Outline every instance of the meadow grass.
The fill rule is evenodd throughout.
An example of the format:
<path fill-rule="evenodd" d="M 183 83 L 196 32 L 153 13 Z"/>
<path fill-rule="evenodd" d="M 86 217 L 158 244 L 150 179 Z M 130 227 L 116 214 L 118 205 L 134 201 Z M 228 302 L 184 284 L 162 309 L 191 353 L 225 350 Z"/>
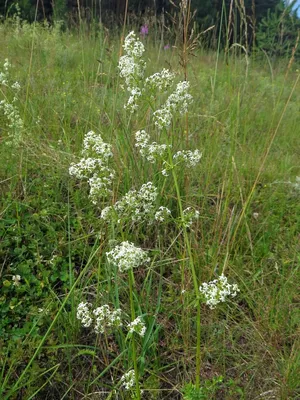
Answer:
<path fill-rule="evenodd" d="M 164 179 L 157 166 L 142 160 L 135 146 L 134 133 L 149 124 L 149 109 L 145 106 L 135 116 L 123 109 L 127 99 L 117 68 L 120 48 L 120 36 L 105 30 L 72 32 L 41 26 L 18 25 L 8 22 L 0 26 L 0 66 L 7 57 L 12 65 L 11 78 L 21 84 L 18 107 L 25 126 L 20 146 L 6 146 L 8 130 L 6 117 L 0 113 L 1 151 L 1 258 L 0 399 L 127 399 L 132 395 L 121 388 L 120 377 L 134 366 L 138 371 L 144 399 L 296 399 L 300 397 L 299 380 L 300 367 L 299 328 L 299 195 L 300 157 L 299 75 L 294 64 L 286 73 L 286 65 L 261 57 L 248 59 L 243 55 L 229 57 L 228 63 L 222 55 L 198 49 L 188 62 L 187 73 L 194 101 L 188 111 L 188 133 L 185 117 L 176 117 L 168 134 L 174 149 L 200 149 L 204 154 L 197 168 L 184 168 Z M 198 220 L 188 232 L 171 223 L 160 224 L 108 225 L 100 219 L 101 209 L 112 204 L 131 189 L 138 189 L 150 180 L 160 189 L 156 206 L 168 206 L 178 220 L 180 213 L 179 199 L 184 208 L 193 207 L 201 212 Z M 112 145 L 116 173 L 111 198 L 104 199 L 95 207 L 88 198 L 88 185 L 69 176 L 69 164 L 78 160 L 84 136 L 91 129 Z M 102 335 L 82 326 L 76 317 L 77 305 L 85 300 L 99 306 L 106 304 L 125 310 L 128 316 L 143 315 L 147 328 L 145 336 L 134 340 L 132 347 L 123 333 Z M 195 299 L 194 279 L 199 283 L 210 281 L 224 271 L 229 280 L 238 284 L 240 292 L 236 298 L 212 310 Z M 119 272 L 108 263 L 105 253 L 121 240 L 129 240 L 148 251 L 152 262 L 128 274 Z M 178 47 L 164 50 L 160 41 L 155 42 L 150 36 L 145 39 L 147 75 L 168 67 L 183 80 Z M 202 391 L 188 384 L 195 381 L 197 347 L 201 357 L 199 381 Z M 200 347 L 196 336 L 197 307 L 201 316 Z M 13 96 L 9 90 L 1 88 L 0 98 Z M 12 276 L 21 276 L 20 284 L 14 286 Z M 195 276 L 190 271 L 192 259 Z"/>

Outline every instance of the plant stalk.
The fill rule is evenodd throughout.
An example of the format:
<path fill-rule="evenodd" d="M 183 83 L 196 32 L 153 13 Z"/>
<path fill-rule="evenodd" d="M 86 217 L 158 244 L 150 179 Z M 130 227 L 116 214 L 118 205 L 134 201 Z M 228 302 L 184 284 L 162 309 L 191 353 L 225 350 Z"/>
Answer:
<path fill-rule="evenodd" d="M 200 380 L 201 358 L 201 310 L 199 298 L 199 288 L 197 276 L 193 259 L 192 251 L 191 246 L 186 227 L 183 225 L 183 231 L 184 241 L 188 252 L 190 269 L 191 269 L 197 305 L 197 318 L 196 329 L 197 333 L 196 352 L 196 378 L 195 380 L 197 390 L 200 388 Z M 172 168 L 172 174 L 175 188 L 176 192 L 180 215 L 181 220 L 183 220 L 183 210 L 182 203 L 179 186 L 176 173 L 173 164 L 172 155 L 169 147 L 169 161 Z"/>
<path fill-rule="evenodd" d="M 140 388 L 139 383 L 139 377 L 137 361 L 136 342 L 135 335 L 133 332 L 132 339 L 132 343 L 131 341 L 132 347 L 132 354 L 134 366 L 135 375 L 136 391 L 136 400 L 140 400 L 141 398 Z M 135 319 L 135 312 L 133 296 L 133 290 L 134 278 L 132 269 L 130 269 L 128 273 L 129 285 L 130 302 L 131 314 L 131 320 L 134 321 Z"/>

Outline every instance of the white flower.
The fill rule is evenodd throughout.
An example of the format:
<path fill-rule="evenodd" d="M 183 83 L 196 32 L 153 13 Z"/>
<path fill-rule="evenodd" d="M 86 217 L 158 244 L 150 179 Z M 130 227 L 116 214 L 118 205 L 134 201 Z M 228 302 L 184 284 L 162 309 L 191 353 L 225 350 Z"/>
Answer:
<path fill-rule="evenodd" d="M 102 306 L 97 308 L 93 310 L 93 313 L 95 317 L 95 329 L 96 333 L 103 333 L 108 330 L 109 330 L 114 327 L 115 328 L 122 326 L 122 313 L 121 309 L 113 310 L 112 311 L 108 305 L 104 305 Z"/>
<path fill-rule="evenodd" d="M 94 323 L 94 328 L 96 333 L 104 333 L 113 328 L 117 328 L 122 326 L 122 311 L 119 309 L 115 310 L 111 310 L 108 305 L 104 305 L 96 308 L 92 311 L 89 309 L 93 306 L 89 303 L 81 302 L 77 308 L 77 319 L 79 319 L 84 327 L 90 327 Z"/>
<path fill-rule="evenodd" d="M 122 219 L 123 220 L 130 219 L 134 222 L 140 222 L 145 220 L 149 220 L 154 211 L 154 204 L 158 195 L 157 188 L 150 182 L 142 185 L 139 191 L 132 189 L 127 193 L 118 201 L 113 206 L 106 208 L 102 210 L 101 217 L 105 220 L 114 217 L 118 220 Z"/>
<path fill-rule="evenodd" d="M 136 333 L 142 337 L 145 335 L 146 330 L 146 326 L 144 322 L 142 321 L 141 317 L 137 317 L 136 319 L 129 324 L 128 323 L 129 333 Z"/>
<path fill-rule="evenodd" d="M 135 31 L 132 31 L 126 36 L 123 47 L 126 54 L 134 58 L 141 58 L 144 52 L 144 46 L 142 42 L 137 38 L 135 33 L 133 32 Z"/>
<path fill-rule="evenodd" d="M 223 274 L 216 279 L 207 283 L 203 283 L 199 288 L 199 290 L 203 295 L 206 303 L 212 310 L 221 302 L 225 302 L 227 297 L 232 296 L 230 297 L 235 297 L 239 291 L 238 285 L 234 284 L 229 284 L 226 277 Z"/>
<path fill-rule="evenodd" d="M 132 113 L 138 109 L 138 105 L 137 103 L 140 96 L 141 98 L 142 93 L 140 89 L 138 87 L 134 87 L 129 89 L 130 96 L 128 100 L 126 105 L 123 107 Z"/>
<path fill-rule="evenodd" d="M 174 92 L 169 96 L 165 105 L 173 111 L 179 111 L 180 113 L 181 114 L 185 114 L 188 110 L 188 106 L 192 103 L 193 99 L 193 98 L 188 92 L 190 84 L 187 81 L 183 81 L 178 83 Z"/>
<path fill-rule="evenodd" d="M 0 72 L 0 84 L 5 85 L 3 86 L 8 86 L 9 82 L 8 83 L 9 77 L 9 69 L 11 66 L 11 65 L 8 61 L 8 59 L 5 59 L 5 61 L 3 65 L 3 72 Z"/>
<path fill-rule="evenodd" d="M 167 169 L 163 169 L 161 172 L 164 177 L 168 177 L 169 175 Z"/>
<path fill-rule="evenodd" d="M 107 207 L 105 207 L 101 212 L 100 218 L 106 221 L 110 219 L 113 212 L 113 207 L 109 206 Z"/>
<path fill-rule="evenodd" d="M 8 71 L 11 66 L 11 65 L 7 58 L 6 58 L 4 63 L 3 66 L 5 71 Z"/>
<path fill-rule="evenodd" d="M 15 91 L 19 91 L 21 88 L 21 84 L 20 86 L 19 82 L 16 81 L 14 84 L 12 84 L 11 88 L 17 90 Z"/>
<path fill-rule="evenodd" d="M 98 200 L 103 196 L 104 197 L 111 193 L 112 192 L 110 188 L 112 181 L 114 177 L 114 171 L 108 168 L 102 168 L 101 170 L 101 174 L 100 176 L 94 175 L 88 180 L 88 182 L 90 186 L 90 193 L 89 195 L 93 204 L 97 204 Z"/>
<path fill-rule="evenodd" d="M 155 126 L 156 126 L 160 129 L 166 128 L 169 127 L 172 121 L 172 114 L 171 110 L 167 107 L 165 107 L 163 108 L 158 110 L 153 113 L 154 121 Z"/>
<path fill-rule="evenodd" d="M 171 215 L 171 211 L 167 208 L 163 206 L 159 207 L 159 208 L 157 212 L 156 212 L 154 217 L 156 221 L 161 222 L 165 221 Z"/>
<path fill-rule="evenodd" d="M 0 84 L 4 85 L 2 86 L 6 86 L 8 85 L 7 74 L 3 73 L 4 72 L 0 72 Z"/>
<path fill-rule="evenodd" d="M 149 262 L 150 258 L 148 257 L 147 252 L 137 247 L 132 243 L 126 241 L 118 245 L 112 250 L 106 253 L 107 258 L 109 262 L 118 267 L 121 273 L 122 272 L 138 267 Z"/>
<path fill-rule="evenodd" d="M 140 154 L 148 161 L 152 163 L 154 163 L 157 159 L 161 158 L 166 154 L 168 147 L 166 144 L 158 144 L 155 142 L 151 142 L 153 143 L 149 144 L 150 136 L 151 135 L 147 134 L 145 130 L 141 130 L 135 133 L 136 140 L 136 144 L 135 146 L 140 149 L 139 150 Z"/>
<path fill-rule="evenodd" d="M 108 161 L 107 160 L 113 156 L 112 150 L 112 146 L 109 144 L 104 142 L 101 136 L 102 135 L 97 134 L 93 131 L 89 131 L 84 137 L 82 153 L 83 156 L 87 157 L 90 155 L 97 155 L 102 161 L 104 160 Z"/>
<path fill-rule="evenodd" d="M 21 117 L 21 114 L 17 105 L 18 101 L 17 94 L 21 87 L 18 82 L 10 83 L 9 74 L 9 69 L 11 65 L 6 58 L 4 65 L 3 66 L 3 72 L 0 72 L 0 85 L 2 85 L 10 88 L 14 96 L 11 100 L 7 97 L 0 101 L 0 111 L 2 110 L 4 115 L 7 119 L 8 135 L 8 141 L 6 141 L 6 145 L 17 146 L 21 143 L 24 129 L 24 123 Z"/>
<path fill-rule="evenodd" d="M 138 147 L 141 149 L 143 149 L 147 147 L 150 139 L 150 135 L 144 130 L 140 130 L 135 133 L 136 143 L 136 147 Z"/>
<path fill-rule="evenodd" d="M 292 183 L 292 186 L 295 190 L 300 191 L 300 177 L 298 176 L 296 176 L 295 181 L 295 183 Z"/>
<path fill-rule="evenodd" d="M 21 277 L 20 275 L 13 275 L 12 278 L 13 284 L 14 286 L 18 286 L 20 285 Z"/>
<path fill-rule="evenodd" d="M 174 162 L 183 162 L 185 163 L 187 167 L 193 167 L 197 165 L 200 161 L 202 156 L 202 153 L 197 149 L 193 151 L 189 150 L 187 150 L 179 151 L 173 155 L 173 158 Z"/>
<path fill-rule="evenodd" d="M 113 155 L 111 145 L 104 142 L 101 136 L 90 130 L 85 136 L 81 153 L 83 156 L 78 163 L 72 163 L 69 169 L 69 174 L 79 179 L 85 179 L 88 181 L 90 188 L 90 195 L 91 201 L 96 205 L 100 197 L 104 197 L 111 193 L 111 189 L 112 181 L 115 175 L 115 171 L 108 166 L 109 160 Z"/>
<path fill-rule="evenodd" d="M 92 305 L 88 303 L 81 302 L 78 306 L 77 308 L 77 312 L 76 316 L 78 320 L 80 320 L 83 326 L 86 327 L 90 327 L 92 323 L 93 320 L 92 320 L 89 307 Z"/>
<path fill-rule="evenodd" d="M 130 370 L 121 377 L 122 386 L 124 386 L 126 390 L 128 390 L 132 389 L 135 385 L 135 372 L 134 370 Z"/>
<path fill-rule="evenodd" d="M 183 217 L 182 224 L 187 228 L 191 227 L 191 226 L 199 217 L 199 211 L 191 207 L 189 207 L 184 210 L 183 211 Z"/>
<path fill-rule="evenodd" d="M 188 106 L 192 103 L 193 99 L 191 95 L 188 93 L 189 87 L 189 82 L 183 81 L 178 83 L 175 90 L 168 98 L 165 104 L 162 108 L 158 110 L 153 113 L 155 124 L 159 129 L 163 129 L 168 127 L 171 123 L 173 115 L 177 112 L 182 115 L 188 111 Z"/>
<path fill-rule="evenodd" d="M 103 163 L 102 159 L 98 159 L 89 157 L 87 158 L 82 158 L 77 164 L 73 163 L 71 165 L 69 169 L 69 175 L 74 176 L 79 179 L 88 179 L 90 175 L 94 173 L 96 169 L 101 169 L 103 165 Z"/>
<path fill-rule="evenodd" d="M 175 75 L 167 69 L 163 69 L 162 71 L 154 74 L 146 78 L 145 83 L 147 89 L 154 91 L 156 90 L 165 91 L 170 87 L 173 82 Z"/>
<path fill-rule="evenodd" d="M 132 113 L 137 110 L 138 106 L 137 102 L 142 93 L 141 88 L 140 90 L 139 85 L 142 80 L 144 75 L 145 65 L 144 61 L 141 58 L 143 54 L 144 50 L 144 46 L 139 40 L 136 36 L 132 30 L 125 39 L 124 45 L 123 45 L 125 54 L 119 60 L 119 64 L 118 66 L 121 78 L 124 78 L 127 89 L 130 95 L 127 104 L 123 107 L 128 110 Z"/>

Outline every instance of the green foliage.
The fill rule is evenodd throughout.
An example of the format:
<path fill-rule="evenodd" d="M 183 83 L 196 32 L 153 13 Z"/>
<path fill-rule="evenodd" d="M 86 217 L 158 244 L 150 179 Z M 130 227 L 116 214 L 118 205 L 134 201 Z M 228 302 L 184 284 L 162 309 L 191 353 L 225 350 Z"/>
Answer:
<path fill-rule="evenodd" d="M 36 4 L 35 0 L 21 0 L 17 1 L 13 0 L 7 0 L 1 5 L 0 6 L 0 16 L 1 14 L 7 18 L 11 17 L 15 17 L 17 16 L 22 19 L 29 21 L 33 21 L 35 16 L 35 8 Z"/>
<path fill-rule="evenodd" d="M 210 380 L 205 380 L 202 386 L 198 389 L 191 383 L 186 384 L 182 391 L 183 396 L 184 400 L 205 400 L 214 399 L 217 393 L 217 391 L 220 385 L 223 381 L 223 377 L 219 376 Z"/>
<path fill-rule="evenodd" d="M 263 18 L 258 27 L 257 34 L 257 41 L 259 48 L 264 50 L 270 57 L 291 57 L 293 47 L 295 47 L 297 43 L 297 39 L 300 31 L 300 20 L 292 9 L 295 2 L 286 7 L 283 1 L 281 1 L 274 11 L 269 10 L 267 16 Z M 299 45 L 295 56 L 299 57 L 300 53 Z"/>
<path fill-rule="evenodd" d="M 0 257 L 4 260 L 7 267 L 2 271 L 1 281 L 0 324 L 0 334 L 3 339 L 24 337 L 35 326 L 34 332 L 30 334 L 34 336 L 41 332 L 35 322 L 40 319 L 40 313 L 53 301 L 52 292 L 64 294 L 69 286 L 69 268 L 75 269 L 77 262 L 82 262 L 82 256 L 85 250 L 83 243 L 79 242 L 77 246 L 72 246 L 71 254 L 68 243 L 68 204 L 64 202 L 63 198 L 56 198 L 54 190 L 65 192 L 64 183 L 60 186 L 55 177 L 46 177 L 41 175 L 35 177 L 32 183 L 27 182 L 30 186 L 25 198 L 21 201 L 13 199 L 11 193 L 7 198 L 5 215 L 0 221 L 1 240 L 0 245 Z M 74 218 L 70 223 L 70 228 L 75 235 L 80 226 Z M 21 280 L 18 284 L 14 284 L 12 277 L 20 274 Z"/>
<path fill-rule="evenodd" d="M 63 21 L 65 18 L 67 10 L 67 0 L 55 0 L 55 2 L 53 6 L 53 20 L 56 21 Z"/>

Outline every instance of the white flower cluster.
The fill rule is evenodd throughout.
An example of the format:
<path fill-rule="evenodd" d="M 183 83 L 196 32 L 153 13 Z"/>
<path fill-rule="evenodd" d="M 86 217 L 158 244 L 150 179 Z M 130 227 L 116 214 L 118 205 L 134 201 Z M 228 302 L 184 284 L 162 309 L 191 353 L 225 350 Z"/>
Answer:
<path fill-rule="evenodd" d="M 143 338 L 146 332 L 146 326 L 144 322 L 142 320 L 140 316 L 133 321 L 129 324 L 128 323 L 129 333 L 131 334 L 136 333 Z"/>
<path fill-rule="evenodd" d="M 202 155 L 202 153 L 197 149 L 193 151 L 189 150 L 187 150 L 179 151 L 173 155 L 173 158 L 174 162 L 183 162 L 185 163 L 187 167 L 194 167 L 200 162 Z"/>
<path fill-rule="evenodd" d="M 85 136 L 83 144 L 82 154 L 83 156 L 94 155 L 101 156 L 101 159 L 108 160 L 113 155 L 112 152 L 112 146 L 109 144 L 105 143 L 102 139 L 100 135 L 95 134 L 95 132 L 91 131 L 89 131 Z"/>
<path fill-rule="evenodd" d="M 133 30 L 127 36 L 125 39 L 123 47 L 126 54 L 134 59 L 137 59 L 141 58 L 145 50 L 144 47 L 143 43 L 137 38 Z"/>
<path fill-rule="evenodd" d="M 103 333 L 112 329 L 113 328 L 118 328 L 122 326 L 122 313 L 121 309 L 113 310 L 112 311 L 108 305 L 104 305 L 95 309 L 94 309 L 93 313 L 95 317 L 95 329 L 96 333 Z"/>
<path fill-rule="evenodd" d="M 295 189 L 300 191 L 300 177 L 298 176 L 296 176 L 296 181 L 295 179 L 294 187 Z"/>
<path fill-rule="evenodd" d="M 188 110 L 188 106 L 192 103 L 193 97 L 188 93 L 189 87 L 189 82 L 183 81 L 178 83 L 175 90 L 168 98 L 164 106 L 160 109 L 154 112 L 153 116 L 155 121 L 155 125 L 160 129 L 167 128 L 171 123 L 173 114 L 176 112 L 180 113 L 181 115 L 185 114 Z"/>
<path fill-rule="evenodd" d="M 142 92 L 138 87 L 134 87 L 130 89 L 129 88 L 130 95 L 126 105 L 123 107 L 128 110 L 132 113 L 136 111 L 138 108 L 138 100 L 140 96 L 141 98 Z"/>
<path fill-rule="evenodd" d="M 96 333 L 102 333 L 109 332 L 113 328 L 118 328 L 122 326 L 122 313 L 121 309 L 113 310 L 108 305 L 104 305 L 96 308 L 92 311 L 91 310 L 92 304 L 88 303 L 81 302 L 77 308 L 77 319 L 81 321 L 82 325 L 85 327 L 89 327 L 94 323 L 94 328 Z"/>
<path fill-rule="evenodd" d="M 193 98 L 191 94 L 188 93 L 188 92 L 190 85 L 188 81 L 182 81 L 177 84 L 175 91 L 171 94 L 167 100 L 166 104 L 173 112 L 178 111 L 182 114 L 185 114 L 188 110 L 189 105 L 193 102 Z"/>
<path fill-rule="evenodd" d="M 147 252 L 138 247 L 134 246 L 134 244 L 127 241 L 125 241 L 118 245 L 111 251 L 106 253 L 107 258 L 109 262 L 118 267 L 121 273 L 122 272 L 138 267 L 143 264 L 148 263 L 150 259 L 147 254 Z"/>
<path fill-rule="evenodd" d="M 82 325 L 85 327 L 90 327 L 93 321 L 91 315 L 91 313 L 89 307 L 91 307 L 91 304 L 89 303 L 84 303 L 82 302 L 78 305 L 77 310 L 77 316 L 76 314 L 77 319 L 81 321 Z"/>
<path fill-rule="evenodd" d="M 13 286 L 18 286 L 20 285 L 21 277 L 20 275 L 14 275 L 12 276 Z"/>
<path fill-rule="evenodd" d="M 111 145 L 104 142 L 101 136 L 92 131 L 90 131 L 85 135 L 82 152 L 81 151 L 82 159 L 77 163 L 72 163 L 69 169 L 70 175 L 80 179 L 87 179 L 90 187 L 90 198 L 95 205 L 100 197 L 106 196 L 111 192 L 110 187 L 116 172 L 108 166 L 109 160 L 113 155 Z"/>
<path fill-rule="evenodd" d="M 151 142 L 153 143 L 149 144 L 150 136 L 151 135 L 147 134 L 145 130 L 141 130 L 137 132 L 136 132 L 135 136 L 136 138 L 136 142 L 135 146 L 140 149 L 139 150 L 141 156 L 151 163 L 154 163 L 157 159 L 161 158 L 165 155 L 168 148 L 169 147 L 165 144 L 158 144 L 155 142 Z"/>
<path fill-rule="evenodd" d="M 160 206 L 158 210 L 155 214 L 154 219 L 159 222 L 162 222 L 169 218 L 171 216 L 171 212 L 167 207 L 161 206 Z"/>
<path fill-rule="evenodd" d="M 7 97 L 0 101 L 0 108 L 3 112 L 8 121 L 8 125 L 9 131 L 8 133 L 9 139 L 6 143 L 8 145 L 16 146 L 21 143 L 24 126 L 23 120 L 20 115 L 20 112 L 16 104 L 18 101 L 17 95 L 21 88 L 20 84 L 17 82 L 10 84 L 9 73 L 9 69 L 11 65 L 6 58 L 3 66 L 3 70 L 0 74 L 0 84 L 10 89 L 14 94 L 13 98 L 10 102 Z"/>
<path fill-rule="evenodd" d="M 120 75 L 125 81 L 127 91 L 129 92 L 129 98 L 124 107 L 132 113 L 138 109 L 138 100 L 144 93 L 154 99 L 155 91 L 166 91 L 173 83 L 175 74 L 164 68 L 161 72 L 158 72 L 148 77 L 143 81 L 145 69 L 146 65 L 142 58 L 145 49 L 143 44 L 132 31 L 126 36 L 123 47 L 125 54 L 120 57 L 118 66 Z M 154 113 L 156 124 L 160 127 L 166 127 L 170 125 L 172 118 L 172 113 L 178 111 L 184 114 L 192 100 L 192 96 L 188 92 L 189 85 L 188 82 L 180 82 L 177 86 L 175 92 L 171 94 L 162 110 L 159 110 Z"/>
<path fill-rule="evenodd" d="M 9 69 L 11 66 L 11 65 L 8 60 L 9 59 L 5 59 L 5 61 L 3 65 L 3 70 L 4 71 L 0 72 L 0 84 L 5 85 L 3 86 L 8 86 L 9 82 Z"/>
<path fill-rule="evenodd" d="M 182 223 L 184 227 L 189 228 L 190 228 L 195 221 L 198 220 L 199 216 L 199 211 L 191 207 L 189 207 L 183 210 L 183 218 Z"/>
<path fill-rule="evenodd" d="M 221 302 L 225 302 L 227 297 L 232 296 L 230 297 L 235 297 L 239 291 L 237 284 L 229 284 L 226 277 L 222 274 L 216 279 L 207 283 L 202 284 L 199 289 L 203 295 L 206 303 L 212 310 Z"/>
<path fill-rule="evenodd" d="M 155 90 L 166 91 L 172 84 L 175 77 L 175 74 L 164 68 L 161 72 L 158 72 L 146 78 L 145 83 L 146 86 L 148 90 L 155 91 Z"/>
<path fill-rule="evenodd" d="M 139 40 L 133 31 L 128 34 L 126 38 L 123 46 L 125 55 L 121 56 L 119 62 L 119 67 L 120 75 L 125 81 L 130 96 L 128 101 L 124 108 L 129 110 L 129 111 L 133 112 L 138 108 L 137 101 L 142 93 L 139 87 L 139 83 L 142 79 L 144 75 L 145 65 L 144 61 L 141 58 L 144 52 L 144 46 Z"/>
<path fill-rule="evenodd" d="M 135 372 L 134 370 L 130 370 L 121 377 L 122 386 L 124 386 L 126 390 L 128 390 L 132 389 L 135 385 Z"/>
<path fill-rule="evenodd" d="M 156 200 L 158 194 L 157 189 L 151 181 L 147 183 L 142 185 L 139 191 L 133 189 L 131 190 L 112 206 L 104 208 L 101 213 L 101 218 L 107 221 L 110 219 L 117 218 L 118 222 L 127 218 L 132 220 L 134 222 L 140 222 L 144 220 L 149 220 L 154 211 L 154 204 Z"/>
<path fill-rule="evenodd" d="M 166 107 L 164 107 L 164 108 L 156 110 L 153 114 L 154 120 L 155 121 L 154 124 L 160 129 L 168 128 L 171 124 L 172 120 L 172 114 L 171 110 Z"/>
<path fill-rule="evenodd" d="M 295 191 L 300 191 L 300 177 L 298 176 L 296 176 L 295 181 L 295 182 L 288 181 L 287 183 L 290 184 Z"/>

